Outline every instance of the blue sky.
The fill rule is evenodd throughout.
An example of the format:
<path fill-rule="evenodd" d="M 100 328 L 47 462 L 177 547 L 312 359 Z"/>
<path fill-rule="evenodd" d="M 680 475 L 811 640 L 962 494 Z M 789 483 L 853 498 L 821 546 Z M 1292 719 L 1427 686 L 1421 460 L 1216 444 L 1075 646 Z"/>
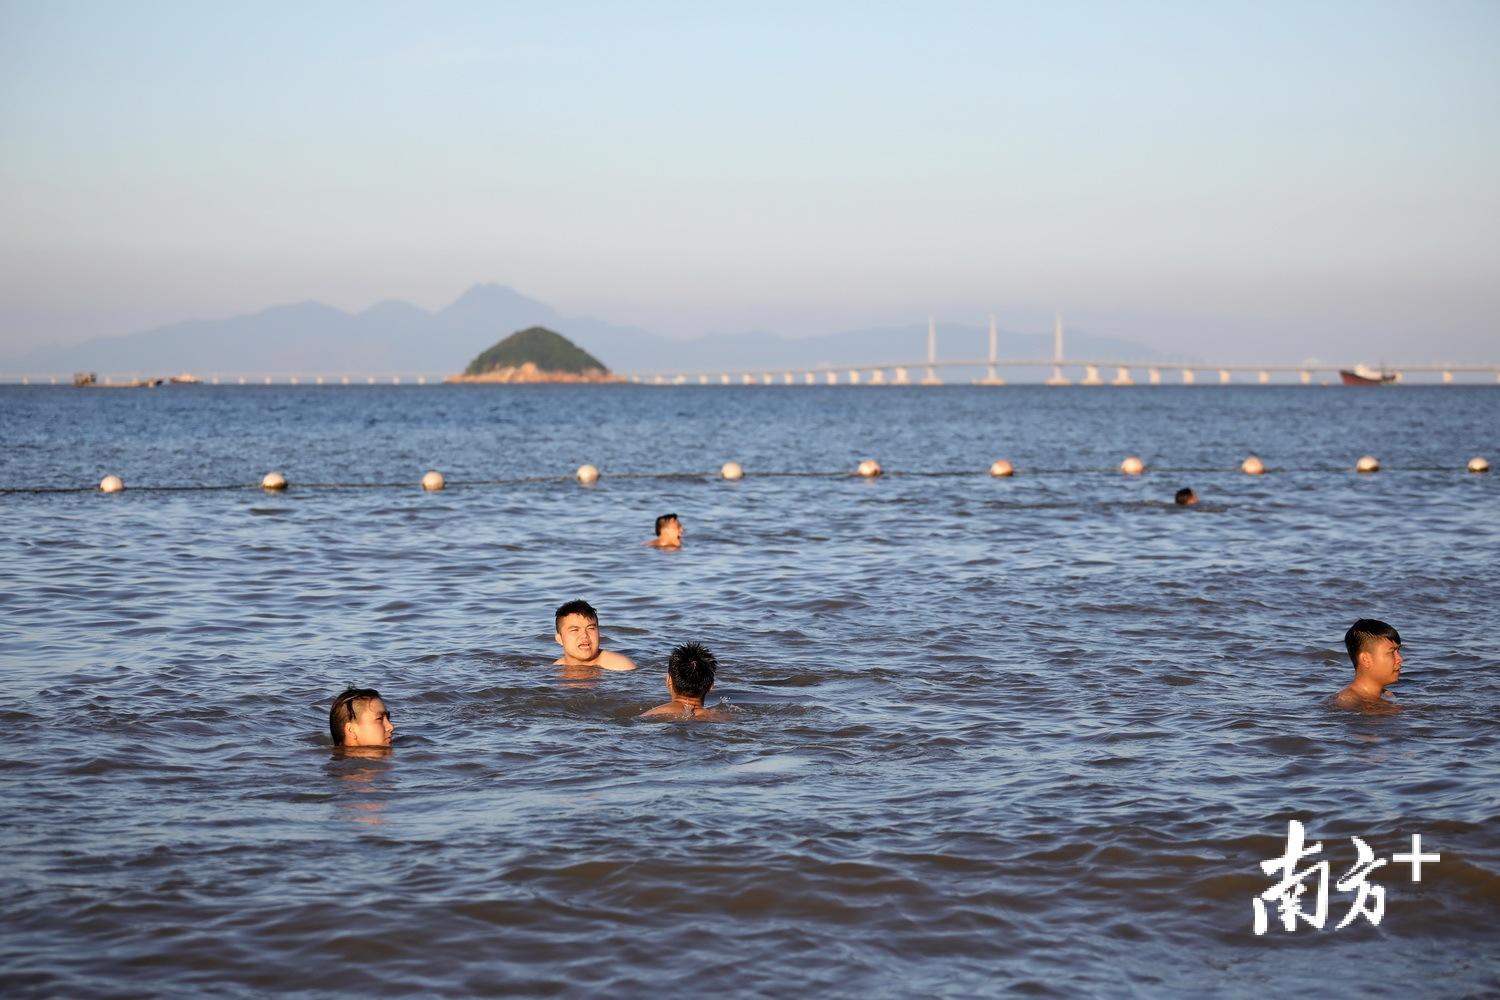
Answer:
<path fill-rule="evenodd" d="M 356 310 L 391 297 L 440 308 L 476 281 L 499 281 L 562 308 L 683 336 L 764 328 L 795 335 L 938 318 L 1042 331 L 1059 308 L 1073 325 L 1215 360 L 1500 358 L 1500 67 L 1500 3 L 761 3 L 723 12 L 694 3 L 0 3 L 0 354 L 183 319 L 227 315 L 309 298 Z"/>

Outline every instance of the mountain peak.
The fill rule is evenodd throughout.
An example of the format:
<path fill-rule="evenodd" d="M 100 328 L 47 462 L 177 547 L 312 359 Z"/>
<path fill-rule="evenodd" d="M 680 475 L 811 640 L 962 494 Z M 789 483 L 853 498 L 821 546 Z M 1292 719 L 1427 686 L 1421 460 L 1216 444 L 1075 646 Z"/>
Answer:
<path fill-rule="evenodd" d="M 546 314 L 555 314 L 551 307 L 521 294 L 508 286 L 495 283 L 479 283 L 466 290 L 457 300 L 441 311 L 441 315 L 471 314 L 496 309 L 517 309 L 536 310 Z"/>

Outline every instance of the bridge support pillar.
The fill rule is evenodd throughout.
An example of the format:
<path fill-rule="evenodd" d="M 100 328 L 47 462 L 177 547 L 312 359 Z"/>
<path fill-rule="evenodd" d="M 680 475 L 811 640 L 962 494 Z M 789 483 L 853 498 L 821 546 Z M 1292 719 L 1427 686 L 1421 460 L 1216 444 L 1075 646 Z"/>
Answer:
<path fill-rule="evenodd" d="M 1003 386 L 1005 383 L 1003 378 L 999 376 L 996 364 L 989 364 L 986 375 L 979 382 L 980 385 L 991 386 Z"/>
<path fill-rule="evenodd" d="M 909 373 L 907 369 L 903 367 L 896 367 L 894 370 L 894 384 L 901 385 L 906 385 L 910 384 Z"/>
<path fill-rule="evenodd" d="M 1264 385 L 1269 383 L 1270 379 L 1269 372 L 1264 370 L 1259 372 L 1257 377 L 1258 383 Z"/>
<path fill-rule="evenodd" d="M 1191 369 L 1185 368 L 1181 370 L 1182 384 L 1195 384 L 1195 372 Z"/>
<path fill-rule="evenodd" d="M 1229 384 L 1231 380 L 1231 374 L 1228 370 L 1222 369 L 1218 372 L 1220 384 Z"/>
<path fill-rule="evenodd" d="M 1301 384 L 1306 385 L 1311 384 L 1311 372 L 1306 370 L 1299 371 L 1299 379 Z"/>
<path fill-rule="evenodd" d="M 742 376 L 742 384 L 747 385 L 753 385 L 755 381 L 754 376 L 748 373 L 744 373 Z"/>
<path fill-rule="evenodd" d="M 826 374 L 826 383 L 829 385 L 837 385 L 837 373 L 833 371 L 828 371 Z"/>
<path fill-rule="evenodd" d="M 810 371 L 804 373 L 804 384 L 809 385 L 813 385 L 816 381 L 814 373 Z"/>
<path fill-rule="evenodd" d="M 877 369 L 872 372 L 870 381 L 872 385 L 882 385 L 886 384 L 886 379 L 884 369 Z"/>
<path fill-rule="evenodd" d="M 1453 372 L 1444 370 L 1442 373 L 1442 380 L 1443 384 L 1451 384 L 1453 381 Z"/>
<path fill-rule="evenodd" d="M 792 372 L 785 372 L 783 375 L 783 384 L 790 385 L 794 383 L 794 378 Z"/>
<path fill-rule="evenodd" d="M 1064 374 L 1060 365 L 1055 365 L 1051 376 L 1045 380 L 1045 384 L 1051 386 L 1066 386 L 1072 383 Z"/>
<path fill-rule="evenodd" d="M 1161 382 L 1161 372 L 1159 368 L 1148 368 L 1148 382 L 1152 385 L 1159 385 Z"/>
<path fill-rule="evenodd" d="M 1135 384 L 1128 368 L 1124 366 L 1117 366 L 1117 370 L 1116 375 L 1110 384 L 1118 386 L 1129 386 Z"/>
<path fill-rule="evenodd" d="M 708 384 L 708 376 L 705 374 L 700 374 L 698 377 L 698 384 L 703 385 Z"/>
<path fill-rule="evenodd" d="M 1084 378 L 1080 382 L 1081 385 L 1086 385 L 1093 386 L 1103 384 L 1099 374 L 1097 366 L 1091 365 L 1086 365 Z"/>
<path fill-rule="evenodd" d="M 851 369 L 849 372 L 849 384 L 854 385 L 860 384 L 861 380 L 861 372 L 857 370 Z"/>

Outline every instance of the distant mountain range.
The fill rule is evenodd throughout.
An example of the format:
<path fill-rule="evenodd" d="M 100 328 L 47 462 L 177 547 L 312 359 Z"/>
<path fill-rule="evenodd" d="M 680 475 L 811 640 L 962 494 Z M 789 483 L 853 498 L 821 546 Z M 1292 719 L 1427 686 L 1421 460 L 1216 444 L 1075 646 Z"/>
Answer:
<path fill-rule="evenodd" d="M 499 284 L 479 284 L 444 309 L 431 312 L 404 302 L 386 301 L 354 314 L 316 302 L 276 306 L 255 314 L 224 319 L 187 321 L 126 335 L 96 338 L 71 346 L 45 348 L 0 360 L 0 372 L 49 374 L 82 371 L 153 374 L 346 373 L 459 373 L 473 356 L 512 332 L 539 325 L 558 331 L 617 372 L 757 368 L 794 368 L 915 361 L 926 355 L 926 322 L 791 339 L 764 331 L 679 340 L 589 317 L 564 317 L 554 308 Z M 1140 344 L 1068 330 L 1068 356 L 1160 360 L 1162 355 Z M 987 327 L 938 323 L 939 358 L 984 358 L 989 348 Z M 1000 354 L 1011 358 L 1046 358 L 1052 351 L 1051 333 L 1024 334 L 1001 330 Z"/>

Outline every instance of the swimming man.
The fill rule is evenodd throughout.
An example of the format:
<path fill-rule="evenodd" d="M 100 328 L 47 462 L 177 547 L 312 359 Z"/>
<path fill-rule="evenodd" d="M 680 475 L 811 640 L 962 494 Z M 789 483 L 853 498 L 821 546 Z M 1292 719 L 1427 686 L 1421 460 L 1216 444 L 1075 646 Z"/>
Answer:
<path fill-rule="evenodd" d="M 677 646 L 670 655 L 665 685 L 672 701 L 642 713 L 641 718 L 664 719 L 687 719 L 697 721 L 721 721 L 731 717 L 730 712 L 721 705 L 711 708 L 704 707 L 704 699 L 714 684 L 717 667 L 716 659 L 706 647 L 695 642 Z"/>
<path fill-rule="evenodd" d="M 657 517 L 655 521 L 655 537 L 644 544 L 653 547 L 666 550 L 676 550 L 681 548 L 683 529 L 677 514 L 669 513 Z"/>
<path fill-rule="evenodd" d="M 1196 505 L 1199 499 L 1195 492 L 1189 487 L 1184 487 L 1175 492 L 1174 498 L 1175 504 L 1185 506 Z"/>
<path fill-rule="evenodd" d="M 597 611 L 584 600 L 574 600 L 561 605 L 555 613 L 556 641 L 563 649 L 563 656 L 554 661 L 554 665 L 569 667 L 597 667 L 605 670 L 618 671 L 636 670 L 636 666 L 629 658 L 617 653 L 602 650 L 600 644 Z"/>
<path fill-rule="evenodd" d="M 1331 699 L 1335 707 L 1377 713 L 1395 712 L 1399 705 L 1385 697 L 1385 689 L 1398 681 L 1403 660 L 1400 652 L 1401 638 L 1393 627 L 1382 621 L 1371 619 L 1360 619 L 1349 628 L 1345 636 L 1345 645 L 1355 670 L 1355 680 Z"/>
<path fill-rule="evenodd" d="M 389 747 L 394 728 L 389 711 L 377 690 L 350 687 L 336 697 L 331 707 L 329 717 L 330 734 L 335 747 Z"/>

